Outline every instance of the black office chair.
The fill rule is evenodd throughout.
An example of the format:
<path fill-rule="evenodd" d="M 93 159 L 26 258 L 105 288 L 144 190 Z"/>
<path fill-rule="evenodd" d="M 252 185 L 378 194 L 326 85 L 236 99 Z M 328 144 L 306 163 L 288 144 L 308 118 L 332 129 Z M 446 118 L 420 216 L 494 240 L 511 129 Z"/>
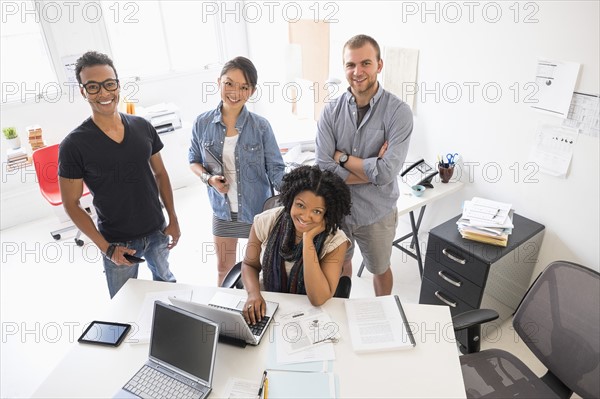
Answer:
<path fill-rule="evenodd" d="M 221 284 L 221 287 L 228 288 L 233 288 L 242 289 L 244 284 L 241 281 L 241 262 L 239 262 L 233 266 L 233 267 L 228 273 Z M 263 207 L 263 212 L 267 210 L 275 207 L 280 206 L 279 199 L 279 195 L 275 195 L 270 197 L 264 202 Z"/>
<path fill-rule="evenodd" d="M 242 262 L 238 262 L 229 272 L 223 281 L 220 287 L 227 288 L 243 289 L 243 284 L 241 280 L 241 266 Z M 349 298 L 350 296 L 352 284 L 351 278 L 347 276 L 341 276 L 337 286 L 336 291 L 333 296 L 339 298 Z"/>
<path fill-rule="evenodd" d="M 540 379 L 520 360 L 506 351 L 492 349 L 460 356 L 467 398 L 569 398 L 574 393 L 585 398 L 600 398 L 600 273 L 571 262 L 558 261 L 550 264 L 540 275 L 528 291 L 514 314 L 513 326 L 519 336 L 548 370 Z M 462 315 L 458 315 L 460 327 L 471 327 L 475 321 L 464 323 L 460 319 Z M 482 319 L 489 319 L 490 314 L 484 312 Z M 478 311 L 472 311 L 470 317 Z"/>
<path fill-rule="evenodd" d="M 228 288 L 232 288 L 243 289 L 243 284 L 241 280 L 241 268 L 242 262 L 237 262 L 233 267 L 228 273 L 222 282 L 221 287 Z"/>

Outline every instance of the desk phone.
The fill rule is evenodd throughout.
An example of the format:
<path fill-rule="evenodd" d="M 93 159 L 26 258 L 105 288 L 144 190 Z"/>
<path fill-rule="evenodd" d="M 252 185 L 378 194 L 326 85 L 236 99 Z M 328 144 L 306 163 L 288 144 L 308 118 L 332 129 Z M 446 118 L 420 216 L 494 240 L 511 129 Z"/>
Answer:
<path fill-rule="evenodd" d="M 415 185 L 422 185 L 429 188 L 433 188 L 431 181 L 436 174 L 440 173 L 425 162 L 423 158 L 408 167 L 400 174 L 402 181 L 411 187 Z"/>

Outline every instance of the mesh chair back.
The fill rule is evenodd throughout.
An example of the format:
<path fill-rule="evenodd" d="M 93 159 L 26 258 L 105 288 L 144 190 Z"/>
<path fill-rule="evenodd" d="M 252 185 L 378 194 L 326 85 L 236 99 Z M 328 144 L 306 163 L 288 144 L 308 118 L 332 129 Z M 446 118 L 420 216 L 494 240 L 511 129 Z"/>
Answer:
<path fill-rule="evenodd" d="M 279 195 L 274 195 L 266 200 L 263 205 L 263 211 L 265 211 L 281 205 L 279 202 Z"/>
<path fill-rule="evenodd" d="M 515 313 L 513 324 L 516 331 L 535 355 L 548 369 L 553 374 L 574 392 L 583 397 L 600 397 L 599 365 L 600 353 L 600 312 L 598 308 L 600 301 L 600 274 L 575 263 L 558 261 L 552 263 L 545 269 L 532 286 Z"/>

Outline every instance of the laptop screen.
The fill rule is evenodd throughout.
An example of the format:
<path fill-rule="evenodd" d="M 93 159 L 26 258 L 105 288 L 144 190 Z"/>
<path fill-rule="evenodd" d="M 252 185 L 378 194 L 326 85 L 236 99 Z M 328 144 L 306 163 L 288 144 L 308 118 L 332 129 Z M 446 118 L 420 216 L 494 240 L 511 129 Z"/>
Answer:
<path fill-rule="evenodd" d="M 208 383 L 211 383 L 211 370 L 214 360 L 217 343 L 217 326 L 204 321 L 201 317 L 191 314 L 185 311 L 159 302 L 155 302 L 151 342 L 150 347 L 150 358 L 167 364 L 194 376 Z"/>

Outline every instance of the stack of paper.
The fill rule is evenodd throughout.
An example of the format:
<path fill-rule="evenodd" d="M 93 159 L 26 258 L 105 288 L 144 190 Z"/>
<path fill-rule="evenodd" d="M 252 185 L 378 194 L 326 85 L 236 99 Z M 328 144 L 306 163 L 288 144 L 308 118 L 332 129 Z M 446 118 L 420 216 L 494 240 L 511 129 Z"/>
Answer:
<path fill-rule="evenodd" d="M 20 147 L 16 149 L 7 149 L 7 170 L 12 171 L 24 166 L 30 164 L 30 161 L 26 152 L 23 148 Z"/>
<path fill-rule="evenodd" d="M 457 221 L 458 229 L 463 238 L 498 246 L 507 247 L 508 237 L 512 232 L 513 227 L 511 204 L 509 204 L 475 197 L 470 201 L 465 201 L 463 209 L 462 217 Z"/>

